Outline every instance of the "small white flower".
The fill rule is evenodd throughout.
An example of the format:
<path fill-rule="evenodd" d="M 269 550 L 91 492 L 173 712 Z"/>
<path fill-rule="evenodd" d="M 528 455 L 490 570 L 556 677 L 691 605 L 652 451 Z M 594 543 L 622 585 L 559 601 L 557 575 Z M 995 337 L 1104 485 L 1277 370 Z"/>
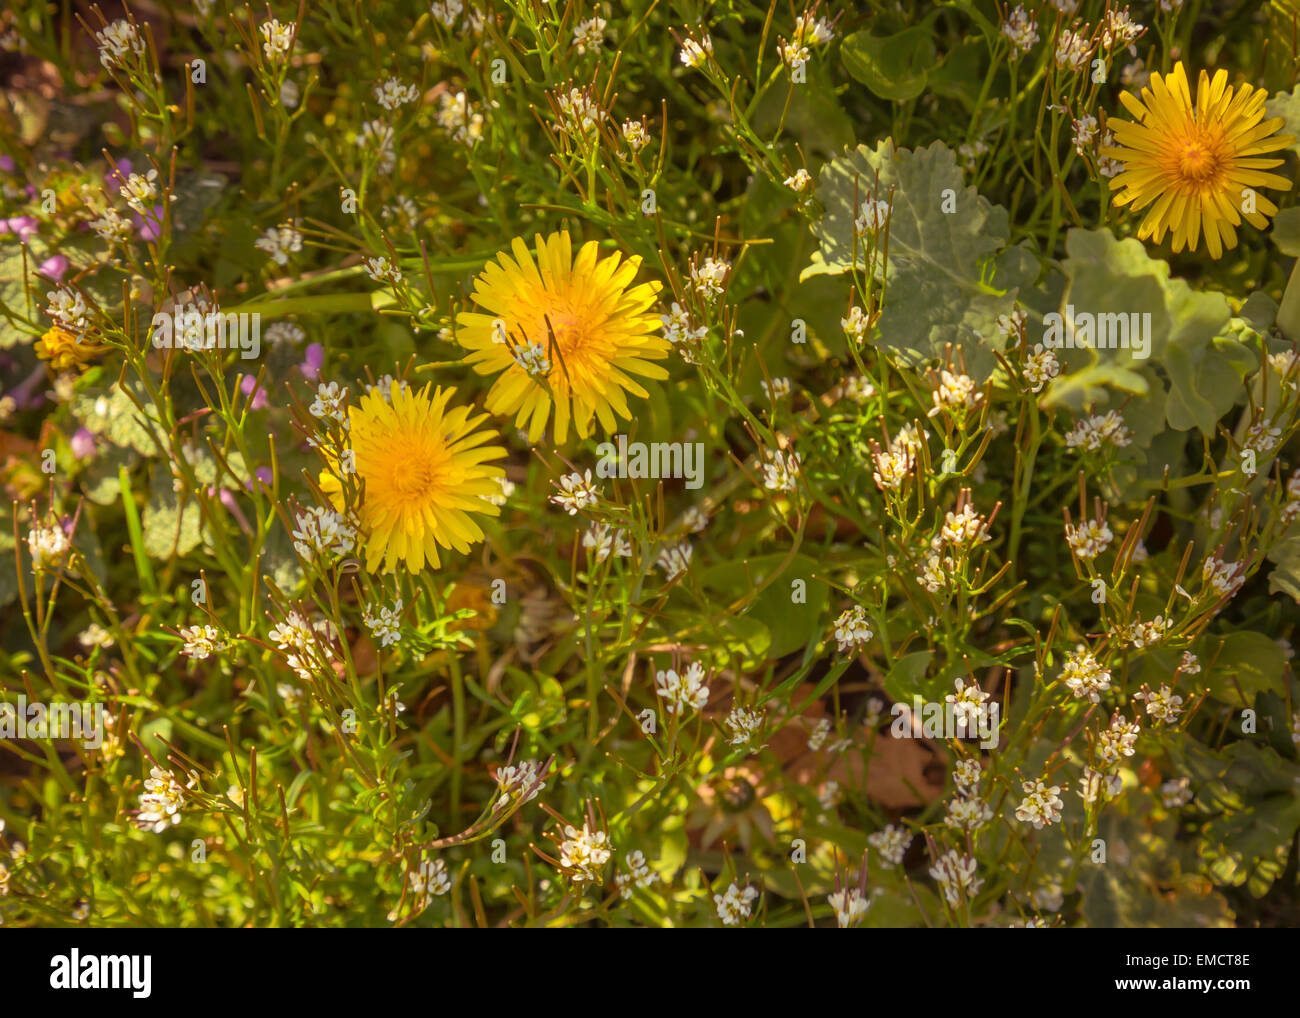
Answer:
<path fill-rule="evenodd" d="M 1104 519 L 1084 519 L 1078 526 L 1067 524 L 1065 528 L 1066 543 L 1078 558 L 1085 561 L 1091 561 L 1104 552 L 1113 540 L 1113 533 Z"/>
<path fill-rule="evenodd" d="M 577 23 L 573 31 L 573 44 L 579 54 L 585 54 L 589 49 L 598 50 L 603 46 L 607 21 L 603 18 L 597 16 Z"/>
<path fill-rule="evenodd" d="M 679 56 L 681 63 L 689 68 L 695 69 L 703 65 L 713 53 L 713 44 L 710 36 L 704 32 L 698 42 L 689 36 L 682 41 Z"/>
<path fill-rule="evenodd" d="M 671 582 L 686 572 L 689 568 L 693 553 L 692 547 L 686 541 L 682 541 L 663 548 L 657 557 L 656 562 L 657 566 L 664 571 L 666 582 Z"/>
<path fill-rule="evenodd" d="M 853 926 L 865 916 L 868 910 L 870 902 L 858 888 L 854 887 L 834 892 L 828 895 L 827 901 L 836 914 L 838 928 L 848 928 Z"/>
<path fill-rule="evenodd" d="M 841 653 L 866 645 L 874 636 L 865 609 L 859 604 L 841 613 L 834 623 L 834 634 L 837 641 L 837 651 Z"/>
<path fill-rule="evenodd" d="M 357 146 L 373 153 L 376 157 L 376 169 L 380 174 L 385 175 L 392 172 L 396 165 L 395 134 L 393 127 L 380 120 L 371 120 L 363 123 L 356 139 Z"/>
<path fill-rule="evenodd" d="M 975 877 L 976 860 L 953 849 L 943 854 L 929 870 L 930 875 L 938 882 L 949 905 L 955 906 L 960 904 L 964 897 L 968 898 L 977 893 L 983 882 L 981 878 Z"/>
<path fill-rule="evenodd" d="M 1112 717 L 1109 727 L 1098 734 L 1097 741 L 1097 754 L 1099 762 L 1108 767 L 1119 762 L 1121 758 L 1134 755 L 1136 741 L 1140 734 L 1140 727 L 1136 721 L 1130 722 L 1117 713 Z"/>
<path fill-rule="evenodd" d="M 621 126 L 621 132 L 625 143 L 630 151 L 635 154 L 650 143 L 650 138 L 644 122 L 640 121 L 625 120 Z"/>
<path fill-rule="evenodd" d="M 700 265 L 692 264 L 690 268 L 691 283 L 697 292 L 706 300 L 711 302 L 723 293 L 731 267 L 728 261 L 716 259 L 710 256 Z"/>
<path fill-rule="evenodd" d="M 1038 41 L 1037 24 L 1035 18 L 1026 12 L 1023 6 L 1017 6 L 1001 24 L 1001 34 L 1010 41 L 1014 49 L 1026 54 Z"/>
<path fill-rule="evenodd" d="M 452 28 L 465 8 L 461 0 L 436 0 L 431 5 L 431 14 L 444 28 Z"/>
<path fill-rule="evenodd" d="M 139 798 L 139 807 L 134 820 L 135 825 L 142 830 L 156 834 L 161 833 L 169 827 L 180 823 L 184 788 L 171 772 L 157 767 L 151 767 L 151 777 L 144 781 L 144 789 Z"/>
<path fill-rule="evenodd" d="M 97 622 L 93 622 L 78 635 L 78 643 L 84 648 L 88 650 L 96 648 L 109 648 L 115 645 L 115 640 L 109 632 Z"/>
<path fill-rule="evenodd" d="M 133 230 L 133 224 L 110 206 L 105 209 L 102 216 L 89 222 L 89 226 L 103 240 L 109 243 L 123 243 L 131 238 Z"/>
<path fill-rule="evenodd" d="M 387 110 L 394 110 L 405 104 L 417 101 L 419 97 L 419 91 L 415 86 L 405 84 L 395 77 L 391 77 L 375 87 L 374 92 L 376 101 Z"/>
<path fill-rule="evenodd" d="M 742 924 L 751 916 L 754 902 L 759 896 L 758 890 L 748 885 L 742 890 L 734 881 L 723 894 L 715 894 L 714 899 L 718 915 L 724 924 L 729 926 Z"/>
<path fill-rule="evenodd" d="M 1055 785 L 1049 786 L 1040 779 L 1030 782 L 1022 782 L 1022 788 L 1025 794 L 1015 813 L 1017 819 L 1023 822 L 1032 824 L 1036 830 L 1060 821 L 1061 817 L 1060 807 L 1064 804 L 1059 796 L 1060 786 Z"/>
<path fill-rule="evenodd" d="M 293 23 L 287 25 L 281 24 L 277 19 L 272 19 L 260 26 L 260 32 L 264 38 L 263 49 L 266 59 L 273 63 L 278 62 L 287 55 L 293 43 L 296 27 Z"/>
<path fill-rule="evenodd" d="M 959 728 L 969 726 L 968 730 L 973 731 L 984 709 L 984 701 L 989 700 L 989 694 L 981 690 L 973 681 L 968 685 L 959 677 L 955 679 L 955 693 L 946 695 L 945 702 L 953 704 L 955 721 Z"/>
<path fill-rule="evenodd" d="M 1058 376 L 1060 372 L 1060 365 L 1054 351 L 1037 343 L 1026 359 L 1023 368 L 1025 380 L 1033 393 L 1040 392 L 1047 383 Z"/>
<path fill-rule="evenodd" d="M 977 797 L 957 797 L 949 801 L 945 822 L 947 826 L 958 830 L 975 831 L 989 822 L 994 816 L 992 809 L 985 801 Z"/>
<path fill-rule="evenodd" d="M 131 53 L 139 56 L 145 53 L 145 43 L 134 25 L 125 19 L 118 19 L 109 24 L 102 30 L 94 34 L 99 47 L 100 61 L 105 68 L 123 64 Z"/>
<path fill-rule="evenodd" d="M 416 899 L 415 905 L 416 911 L 423 911 L 431 903 L 433 896 L 440 896 L 450 891 L 452 884 L 443 859 L 437 858 L 432 860 L 424 859 L 417 870 L 409 874 L 408 879 L 410 888 Z"/>
<path fill-rule="evenodd" d="M 327 418 L 342 423 L 347 417 L 345 406 L 348 388 L 340 388 L 337 382 L 332 381 L 327 384 L 318 384 L 316 398 L 310 406 L 308 411 L 315 417 L 323 419 Z"/>
<path fill-rule="evenodd" d="M 1086 30 L 1074 31 L 1063 29 L 1058 38 L 1054 59 L 1057 67 L 1077 72 L 1083 70 L 1087 65 L 1091 48 Z"/>
<path fill-rule="evenodd" d="M 363 613 L 363 619 L 372 636 L 381 639 L 381 648 L 401 641 L 401 614 L 403 607 L 403 600 L 398 597 L 392 607 L 380 605 L 377 610 L 369 606 Z"/>
<path fill-rule="evenodd" d="M 363 264 L 370 279 L 376 282 L 396 284 L 401 282 L 403 277 L 397 265 L 384 256 L 364 258 Z"/>
<path fill-rule="evenodd" d="M 665 710 L 670 714 L 684 714 L 691 710 L 701 710 L 706 705 L 710 689 L 704 684 L 705 674 L 703 667 L 697 662 L 693 662 L 680 675 L 674 670 L 656 671 L 656 694 L 665 700 Z"/>
<path fill-rule="evenodd" d="M 1122 49 L 1136 40 L 1145 29 L 1143 25 L 1133 22 L 1129 11 L 1126 7 L 1124 10 L 1114 9 L 1108 10 L 1102 23 L 1101 43 L 1104 50 Z"/>
<path fill-rule="evenodd" d="M 832 726 L 830 719 L 822 718 L 814 724 L 808 738 L 808 748 L 815 752 L 821 749 L 830 733 Z"/>
<path fill-rule="evenodd" d="M 794 174 L 784 179 L 783 184 L 798 193 L 804 193 L 811 184 L 812 178 L 807 169 L 801 167 Z"/>
<path fill-rule="evenodd" d="M 196 660 L 203 660 L 224 650 L 227 644 L 220 631 L 212 625 L 204 625 L 183 628 L 178 631 L 184 643 L 181 654 Z"/>
<path fill-rule="evenodd" d="M 788 397 L 791 391 L 791 380 L 787 377 L 772 378 L 771 384 L 765 379 L 760 382 L 765 398 L 773 402 Z"/>
<path fill-rule="evenodd" d="M 625 856 L 626 872 L 617 873 L 615 877 L 616 884 L 620 890 L 621 897 L 625 899 L 631 898 L 633 888 L 645 888 L 652 885 L 659 879 L 659 875 L 653 872 L 646 863 L 644 855 L 639 849 Z"/>
<path fill-rule="evenodd" d="M 1110 688 L 1111 673 L 1102 667 L 1084 645 L 1080 644 L 1067 658 L 1061 677 L 1074 696 L 1087 699 L 1094 703 L 1099 703 L 1101 694 Z"/>
<path fill-rule="evenodd" d="M 55 568 L 62 563 L 73 545 L 62 527 L 55 523 L 47 526 L 35 524 L 28 533 L 28 546 L 34 573 L 38 574 Z"/>
<path fill-rule="evenodd" d="M 906 852 L 915 836 L 904 827 L 889 824 L 882 829 L 867 836 L 867 843 L 881 855 L 883 869 L 890 869 L 902 864 Z"/>
<path fill-rule="evenodd" d="M 579 510 L 596 505 L 600 500 L 589 468 L 583 475 L 575 472 L 562 476 L 557 483 L 558 492 L 549 497 L 549 501 L 563 509 L 571 516 L 576 515 Z"/>
<path fill-rule="evenodd" d="M 1192 800 L 1193 796 L 1188 778 L 1184 777 L 1163 782 L 1160 788 L 1161 804 L 1167 809 L 1175 809 L 1187 804 Z"/>
<path fill-rule="evenodd" d="M 873 235 L 885 229 L 892 216 L 892 206 L 889 202 L 882 200 L 872 200 L 868 199 L 860 207 L 854 221 L 855 232 L 860 236 Z"/>
<path fill-rule="evenodd" d="M 454 141 L 472 147 L 482 139 L 485 126 L 485 117 L 467 98 L 463 91 L 458 93 L 443 92 L 439 97 L 439 109 L 436 118 L 440 127 L 449 134 Z"/>
<path fill-rule="evenodd" d="M 1134 695 L 1134 699 L 1145 701 L 1145 709 L 1148 716 L 1161 723 L 1171 724 L 1177 721 L 1182 711 L 1183 698 L 1175 694 L 1168 685 L 1162 684 L 1156 692 L 1146 689 Z"/>
<path fill-rule="evenodd" d="M 537 761 L 521 761 L 518 765 L 500 767 L 496 773 L 499 796 L 494 808 L 501 809 L 517 804 L 521 805 L 535 799 L 545 787 L 544 776 L 544 763 Z"/>
<path fill-rule="evenodd" d="M 559 112 L 559 125 L 561 129 L 575 139 L 581 141 L 588 141 L 593 138 L 600 124 L 607 118 L 607 114 L 600 106 L 594 94 L 590 89 L 583 90 L 573 87 L 566 92 L 560 91 L 555 92 L 554 100 Z"/>
<path fill-rule="evenodd" d="M 769 454 L 768 462 L 763 466 L 764 487 L 770 490 L 781 492 L 793 492 L 796 488 L 800 461 L 798 455 L 793 452 L 783 453 L 778 450 Z"/>
<path fill-rule="evenodd" d="M 591 831 L 589 825 L 585 821 L 581 831 L 567 825 L 564 830 L 565 838 L 560 845 L 562 866 L 567 870 L 571 870 L 571 876 L 575 883 L 591 882 L 599 879 L 601 870 L 611 855 L 607 834 L 603 831 Z"/>
<path fill-rule="evenodd" d="M 763 713 L 737 706 L 732 708 L 724 722 L 725 726 L 732 733 L 728 743 L 733 746 L 749 745 L 751 740 L 762 724 L 764 719 Z"/>
<path fill-rule="evenodd" d="M 290 254 L 302 250 L 303 236 L 294 223 L 286 223 L 266 230 L 261 238 L 255 241 L 254 246 L 268 253 L 276 264 L 281 265 L 287 264 Z"/>

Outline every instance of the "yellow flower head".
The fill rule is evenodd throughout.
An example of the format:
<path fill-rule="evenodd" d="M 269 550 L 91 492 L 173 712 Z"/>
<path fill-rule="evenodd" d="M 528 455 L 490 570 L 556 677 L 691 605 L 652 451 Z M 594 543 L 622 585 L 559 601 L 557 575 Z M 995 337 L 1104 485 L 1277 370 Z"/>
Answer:
<path fill-rule="evenodd" d="M 36 343 L 34 349 L 39 359 L 49 360 L 51 369 L 58 373 L 72 369 L 84 369 L 106 349 L 101 345 L 79 339 L 75 334 L 54 325 Z"/>
<path fill-rule="evenodd" d="M 1216 259 L 1236 245 L 1235 227 L 1244 219 L 1262 230 L 1278 207 L 1255 190 L 1261 187 L 1288 190 L 1292 184 L 1284 177 L 1263 171 L 1282 164 L 1281 157 L 1260 157 L 1287 147 L 1296 139 L 1275 134 L 1284 123 L 1283 118 L 1263 119 L 1267 92 L 1243 83 L 1235 91 L 1227 85 L 1228 71 L 1220 69 L 1212 80 L 1201 70 L 1194 105 L 1184 67 L 1180 61 L 1170 76 L 1153 73 L 1140 101 L 1126 92 L 1119 98 L 1138 122 L 1109 121 L 1118 147 L 1103 149 L 1101 155 L 1121 161 L 1125 169 L 1111 181 L 1111 189 L 1124 189 L 1112 199 L 1116 205 L 1129 205 L 1135 211 L 1151 206 L 1140 226 L 1138 239 L 1153 238 L 1158 245 L 1169 230 L 1174 251 L 1195 250 L 1202 230 L 1211 256 Z"/>
<path fill-rule="evenodd" d="M 418 391 L 393 383 L 388 400 L 379 386 L 374 388 L 349 410 L 349 435 L 357 477 L 364 483 L 357 512 L 368 571 L 394 571 L 400 560 L 413 572 L 440 564 L 438 545 L 465 553 L 485 535 L 471 514 L 499 515 L 500 509 L 483 496 L 500 495 L 504 469 L 486 464 L 507 454 L 502 447 L 484 444 L 498 436 L 493 430 L 473 431 L 487 414 L 471 417 L 468 407 L 447 408 L 454 389 L 437 388 L 430 397 L 428 384 Z M 336 474 L 327 471 L 320 476 L 321 487 L 341 512 L 345 508 L 342 482 Z"/>
<path fill-rule="evenodd" d="M 457 319 L 456 340 L 470 351 L 465 360 L 480 374 L 500 374 L 487 395 L 486 408 L 496 414 L 515 414 L 516 427 L 528 426 L 529 442 L 538 441 L 555 405 L 555 442 L 564 442 L 571 419 L 580 438 L 590 434 L 593 415 L 607 431 L 615 430 L 615 416 L 630 418 L 626 395 L 648 396 L 632 375 L 663 380 L 668 372 L 651 361 L 667 357 L 669 341 L 655 334 L 662 322 L 650 310 L 659 288 L 655 282 L 631 286 L 641 260 L 616 254 L 598 260 L 596 241 L 584 243 L 574 259 L 568 232 L 535 237 L 536 262 L 521 237 L 512 241 L 513 258 L 503 252 L 475 279 L 474 302 L 488 313 L 461 313 Z"/>

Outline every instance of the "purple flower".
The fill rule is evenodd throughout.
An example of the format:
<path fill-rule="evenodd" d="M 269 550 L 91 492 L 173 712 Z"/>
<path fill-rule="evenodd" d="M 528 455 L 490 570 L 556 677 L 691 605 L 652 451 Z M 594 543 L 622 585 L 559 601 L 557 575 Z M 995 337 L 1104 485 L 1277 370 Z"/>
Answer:
<path fill-rule="evenodd" d="M 255 472 L 254 477 L 245 483 L 245 487 L 250 491 L 254 490 L 255 485 L 260 482 L 264 486 L 268 488 L 271 486 L 273 479 L 273 473 L 269 467 L 264 466 L 258 468 Z"/>
<path fill-rule="evenodd" d="M 161 235 L 162 221 L 161 210 L 157 207 L 149 208 L 145 216 L 134 213 L 132 215 L 140 238 L 146 242 L 156 240 Z"/>
<path fill-rule="evenodd" d="M 79 460 L 91 459 L 96 453 L 96 436 L 83 426 L 73 436 L 70 443 L 73 454 Z"/>
<path fill-rule="evenodd" d="M 245 374 L 240 381 L 240 389 L 246 395 L 252 395 L 251 408 L 257 410 L 265 408 L 269 401 L 265 389 L 257 386 L 255 376 Z"/>
<path fill-rule="evenodd" d="M 16 166 L 14 160 L 9 156 L 4 154 L 0 154 L 0 170 L 9 173 L 14 173 Z"/>
<path fill-rule="evenodd" d="M 311 343 L 306 349 L 304 362 L 300 365 L 300 369 L 306 378 L 313 381 L 317 379 L 324 362 L 324 354 L 322 345 L 318 343 Z"/>
<path fill-rule="evenodd" d="M 28 216 L 18 216 L 0 221 L 0 233 L 15 233 L 24 245 L 30 237 L 38 233 L 38 222 L 35 218 Z"/>
<path fill-rule="evenodd" d="M 38 272 L 57 283 L 62 281 L 63 276 L 69 266 L 69 261 L 64 255 L 56 254 L 47 259 L 39 268 Z"/>

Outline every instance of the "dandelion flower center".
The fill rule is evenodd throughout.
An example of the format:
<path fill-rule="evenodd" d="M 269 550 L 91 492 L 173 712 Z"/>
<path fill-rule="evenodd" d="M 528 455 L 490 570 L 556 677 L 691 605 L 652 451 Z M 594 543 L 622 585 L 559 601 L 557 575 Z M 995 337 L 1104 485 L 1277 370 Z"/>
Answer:
<path fill-rule="evenodd" d="M 1194 184 L 1200 184 L 1219 175 L 1221 168 L 1221 162 L 1218 152 L 1204 138 L 1187 141 L 1178 157 L 1178 171 L 1183 178 Z"/>

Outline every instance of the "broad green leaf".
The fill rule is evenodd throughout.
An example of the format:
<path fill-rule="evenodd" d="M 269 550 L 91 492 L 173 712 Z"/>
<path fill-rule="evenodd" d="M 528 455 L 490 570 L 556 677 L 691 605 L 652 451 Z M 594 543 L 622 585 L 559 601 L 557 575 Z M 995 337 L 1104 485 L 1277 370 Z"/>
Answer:
<path fill-rule="evenodd" d="M 934 45 L 927 25 L 918 25 L 887 37 L 877 37 L 866 31 L 855 32 L 844 39 L 840 55 L 849 73 L 879 97 L 896 102 L 908 101 L 920 95 L 925 89 L 928 69 L 933 66 L 935 57 Z"/>
<path fill-rule="evenodd" d="M 1023 252 L 1001 262 L 994 260 L 1008 240 L 1007 211 L 992 205 L 973 188 L 965 186 L 953 152 L 940 142 L 918 150 L 896 149 L 888 138 L 872 150 L 863 146 L 823 166 L 816 191 L 826 213 L 812 226 L 821 247 L 801 277 L 848 272 L 853 266 L 855 239 L 854 220 L 862 203 L 869 199 L 892 200 L 888 242 L 887 284 L 878 344 L 907 364 L 942 359 L 949 343 L 964 355 L 968 372 L 978 378 L 988 377 L 996 363 L 992 350 L 1006 343 L 996 328 L 996 317 L 1012 310 L 1018 289 L 1032 284 Z"/>

